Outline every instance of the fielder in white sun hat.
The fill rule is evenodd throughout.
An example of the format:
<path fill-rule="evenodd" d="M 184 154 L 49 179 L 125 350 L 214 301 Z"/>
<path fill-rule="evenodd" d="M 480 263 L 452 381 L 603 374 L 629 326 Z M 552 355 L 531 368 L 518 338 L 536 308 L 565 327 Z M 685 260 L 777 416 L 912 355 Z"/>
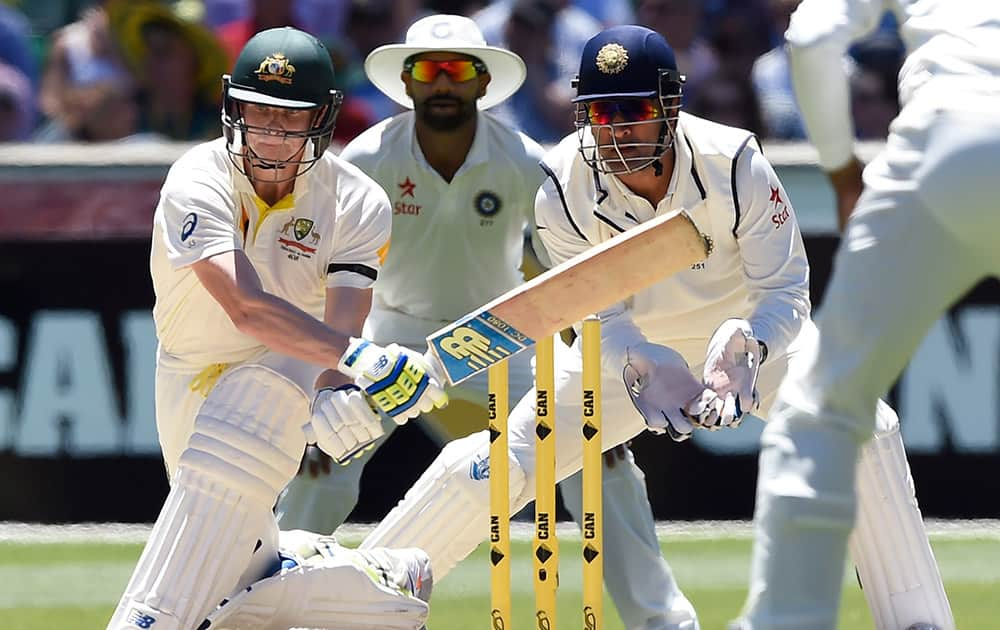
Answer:
<path fill-rule="evenodd" d="M 526 77 L 526 66 L 521 58 L 509 50 L 487 45 L 484 37 L 474 21 L 464 16 L 437 14 L 420 19 L 411 25 L 407 32 L 405 43 L 385 45 L 373 50 L 365 60 L 365 72 L 374 85 L 391 99 L 407 108 L 413 108 L 413 104 L 400 77 L 405 61 L 411 56 L 427 52 L 452 52 L 475 57 L 485 65 L 490 75 L 490 81 L 485 93 L 478 101 L 478 108 L 484 110 L 503 102 L 519 89 Z"/>

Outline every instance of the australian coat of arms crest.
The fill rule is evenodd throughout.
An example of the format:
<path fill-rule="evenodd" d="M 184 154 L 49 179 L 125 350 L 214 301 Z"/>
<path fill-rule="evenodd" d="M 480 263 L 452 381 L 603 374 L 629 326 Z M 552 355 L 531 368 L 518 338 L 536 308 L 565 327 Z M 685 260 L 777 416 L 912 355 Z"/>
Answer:
<path fill-rule="evenodd" d="M 292 81 L 292 77 L 295 72 L 295 68 L 284 54 L 277 52 L 263 59 L 256 72 L 261 81 L 277 81 L 283 84 L 290 84 Z"/>

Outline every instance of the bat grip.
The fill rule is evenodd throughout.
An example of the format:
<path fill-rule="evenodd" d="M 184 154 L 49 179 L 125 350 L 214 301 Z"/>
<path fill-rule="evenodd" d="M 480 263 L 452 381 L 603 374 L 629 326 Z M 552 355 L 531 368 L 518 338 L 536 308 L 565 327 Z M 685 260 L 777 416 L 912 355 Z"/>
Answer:
<path fill-rule="evenodd" d="M 442 387 L 453 383 L 447 378 L 447 372 L 438 358 L 429 347 L 428 350 L 422 355 L 428 369 L 428 375 L 437 381 Z"/>

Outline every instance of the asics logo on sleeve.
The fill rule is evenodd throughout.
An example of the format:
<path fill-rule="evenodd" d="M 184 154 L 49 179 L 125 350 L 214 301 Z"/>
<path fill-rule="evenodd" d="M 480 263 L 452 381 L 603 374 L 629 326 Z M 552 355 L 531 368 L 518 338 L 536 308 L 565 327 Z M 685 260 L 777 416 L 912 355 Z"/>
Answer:
<path fill-rule="evenodd" d="M 187 240 L 193 233 L 197 225 L 198 219 L 197 214 L 192 212 L 186 215 L 183 223 L 181 227 L 180 237 L 182 242 Z"/>

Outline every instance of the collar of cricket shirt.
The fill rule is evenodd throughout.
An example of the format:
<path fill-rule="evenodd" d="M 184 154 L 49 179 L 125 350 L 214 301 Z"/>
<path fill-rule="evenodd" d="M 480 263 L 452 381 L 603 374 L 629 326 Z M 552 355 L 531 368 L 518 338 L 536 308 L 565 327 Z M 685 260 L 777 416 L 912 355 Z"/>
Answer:
<path fill-rule="evenodd" d="M 486 114 L 480 111 L 476 115 L 476 129 L 473 141 L 463 163 L 452 178 L 452 182 L 468 170 L 489 161 L 490 145 L 488 134 Z M 408 136 L 410 144 L 410 151 L 414 160 L 420 165 L 430 171 L 435 172 L 427 160 L 417 139 L 415 126 L 411 124 Z M 409 116 L 416 116 L 411 111 Z"/>
<path fill-rule="evenodd" d="M 677 202 L 682 200 L 676 196 L 679 188 L 682 192 L 687 189 L 684 180 L 685 169 L 690 169 L 690 155 L 685 156 L 682 148 L 676 148 L 674 158 L 674 165 L 666 193 L 656 204 L 652 204 L 646 199 L 633 191 L 615 175 L 602 175 L 595 178 L 595 185 L 600 202 L 596 204 L 594 213 L 597 218 L 619 231 L 630 225 L 648 221 L 665 211 L 677 206 Z M 619 199 L 620 203 L 603 203 L 604 193 L 609 186 L 614 192 L 613 197 Z"/>
<path fill-rule="evenodd" d="M 666 197 L 670 200 L 669 207 L 678 207 L 691 208 L 698 204 L 705 199 L 706 193 L 702 178 L 697 169 L 697 165 L 694 159 L 693 148 L 685 133 L 681 118 L 679 118 L 676 125 L 674 146 L 675 154 L 674 172 Z"/>

